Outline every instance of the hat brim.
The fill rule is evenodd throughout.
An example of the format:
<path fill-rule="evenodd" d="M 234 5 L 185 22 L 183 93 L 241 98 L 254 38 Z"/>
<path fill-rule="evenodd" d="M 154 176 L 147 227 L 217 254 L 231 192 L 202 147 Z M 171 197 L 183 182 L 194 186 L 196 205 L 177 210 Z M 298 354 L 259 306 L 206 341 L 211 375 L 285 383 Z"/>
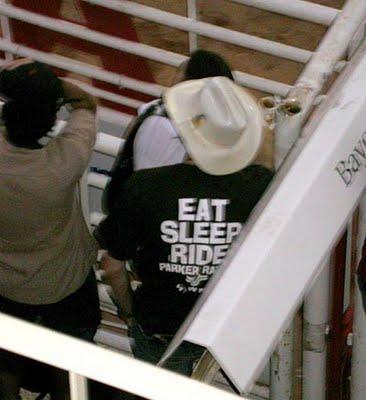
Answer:
<path fill-rule="evenodd" d="M 198 100 L 200 91 L 204 85 L 206 79 L 186 81 L 167 89 L 163 96 L 166 109 L 173 123 L 176 127 L 189 155 L 198 167 L 205 172 L 212 175 L 224 175 L 234 173 L 248 166 L 255 158 L 263 142 L 263 114 L 255 99 L 245 90 L 230 81 L 233 89 L 244 107 L 247 118 L 247 125 L 239 139 L 233 146 L 221 146 L 206 140 L 197 127 L 192 122 L 193 117 L 199 114 L 199 104 Z"/>

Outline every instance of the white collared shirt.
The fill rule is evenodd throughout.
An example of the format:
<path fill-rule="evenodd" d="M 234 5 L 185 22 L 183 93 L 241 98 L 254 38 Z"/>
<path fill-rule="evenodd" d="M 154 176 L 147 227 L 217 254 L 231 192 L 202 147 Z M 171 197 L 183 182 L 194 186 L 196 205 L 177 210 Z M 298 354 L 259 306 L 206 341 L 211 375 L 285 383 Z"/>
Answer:
<path fill-rule="evenodd" d="M 175 128 L 167 117 L 158 115 L 152 115 L 143 122 L 136 136 L 134 143 L 134 166 L 135 170 L 153 168 L 181 163 L 186 159 L 186 151 Z M 149 107 L 160 100 L 153 100 L 155 101 L 142 105 L 138 111 L 139 115 Z"/>

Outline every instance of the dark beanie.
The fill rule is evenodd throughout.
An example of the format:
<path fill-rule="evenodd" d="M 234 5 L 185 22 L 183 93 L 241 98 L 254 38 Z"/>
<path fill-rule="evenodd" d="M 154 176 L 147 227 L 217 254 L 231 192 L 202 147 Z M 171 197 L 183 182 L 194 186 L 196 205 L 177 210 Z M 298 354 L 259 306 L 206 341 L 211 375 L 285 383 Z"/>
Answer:
<path fill-rule="evenodd" d="M 55 121 L 56 114 L 58 109 L 63 102 L 64 95 L 62 82 L 53 72 L 49 67 L 44 64 L 37 62 L 27 63 L 10 70 L 4 70 L 0 72 L 0 93 L 6 100 L 5 104 L 3 108 L 2 117 L 6 126 L 9 140 L 16 145 L 27 145 L 37 141 L 41 137 L 45 135 L 52 127 Z"/>
<path fill-rule="evenodd" d="M 63 98 L 63 90 L 61 81 L 47 65 L 37 62 L 32 62 L 32 63 L 20 65 L 20 66 L 10 70 L 4 70 L 0 72 L 0 92 L 12 101 L 20 105 L 36 105 L 55 104 Z"/>

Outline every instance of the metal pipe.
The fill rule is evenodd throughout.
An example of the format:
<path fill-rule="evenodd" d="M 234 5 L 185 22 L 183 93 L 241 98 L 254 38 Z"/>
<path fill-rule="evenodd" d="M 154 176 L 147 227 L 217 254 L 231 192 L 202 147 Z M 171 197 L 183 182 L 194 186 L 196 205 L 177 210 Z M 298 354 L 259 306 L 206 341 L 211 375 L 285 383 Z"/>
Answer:
<path fill-rule="evenodd" d="M 348 46 L 359 26 L 366 16 L 366 2 L 363 0 L 348 0 L 342 11 L 338 16 L 331 27 L 327 32 L 319 46 L 311 59 L 307 64 L 297 81 L 294 88 L 288 93 L 288 101 L 296 101 L 300 103 L 301 107 L 302 119 L 304 120 L 308 114 L 316 97 L 333 71 L 336 64 L 346 52 Z"/>
<path fill-rule="evenodd" d="M 366 15 L 366 2 L 363 0 L 348 0 L 345 6 L 332 25 L 323 39 L 311 60 L 307 64 L 297 81 L 295 85 L 289 92 L 283 103 L 283 106 L 278 109 L 278 121 L 275 133 L 275 146 L 278 152 L 278 159 L 276 163 L 277 168 L 281 164 L 299 136 L 303 124 L 310 112 L 314 103 L 324 84 L 336 66 L 339 59 L 344 55 L 349 44 L 358 27 L 364 19 Z"/>
<path fill-rule="evenodd" d="M 268 79 L 252 75 L 238 71 L 235 71 L 233 75 L 236 82 L 246 87 L 277 95 L 284 97 L 288 94 L 292 87 L 293 86 L 280 82 L 273 81 Z"/>
<path fill-rule="evenodd" d="M 6 16 L 61 33 L 76 37 L 122 51 L 126 52 L 167 64 L 176 66 L 183 62 L 185 57 L 176 53 L 120 38 L 92 30 L 84 26 L 81 26 L 74 23 L 45 16 L 10 5 L 0 3 L 0 13 Z"/>
<path fill-rule="evenodd" d="M 353 323 L 353 345 L 352 358 L 351 381 L 351 400 L 364 400 L 366 397 L 366 379 L 365 381 L 366 372 L 366 318 L 362 303 L 362 299 L 358 284 L 356 282 L 355 295 L 354 322 Z M 360 202 L 359 224 L 359 228 L 357 242 L 357 264 L 360 262 L 362 254 L 362 249 L 366 235 L 366 196 L 364 195 Z"/>
<path fill-rule="evenodd" d="M 196 0 L 187 0 L 187 17 L 195 21 L 197 20 L 197 4 Z M 198 45 L 197 34 L 193 32 L 189 32 L 189 49 L 190 53 L 191 53 L 197 49 Z"/>
<path fill-rule="evenodd" d="M 347 50 L 347 58 L 350 60 L 359 48 L 365 39 L 366 37 L 366 19 L 365 19 L 360 26 L 359 26 L 350 43 Z"/>
<path fill-rule="evenodd" d="M 94 149 L 96 151 L 107 155 L 116 157 L 117 156 L 119 151 L 122 147 L 126 140 L 118 138 L 111 135 L 100 132 L 97 134 L 97 138 L 96 143 Z"/>
<path fill-rule="evenodd" d="M 270 381 L 270 398 L 274 400 L 293 400 L 293 380 L 294 358 L 294 343 L 295 323 L 293 319 L 287 330 L 284 332 L 271 357 L 270 364 L 270 370 L 271 374 Z M 264 107 L 266 117 L 272 118 L 280 106 L 277 99 L 268 97 L 261 100 Z M 279 165 L 281 164 L 285 154 L 278 144 L 278 137 L 275 136 L 274 159 L 275 169 L 278 169 Z M 286 138 L 282 129 L 280 138 Z M 276 115 L 277 121 L 279 119 Z"/>
<path fill-rule="evenodd" d="M 155 97 L 159 97 L 165 88 L 159 85 L 144 82 L 130 78 L 126 76 L 107 71 L 101 70 L 99 68 L 64 57 L 35 50 L 25 46 L 19 45 L 15 43 L 10 43 L 0 38 L 0 49 L 4 51 L 8 51 L 16 55 L 26 57 L 30 57 L 37 60 L 62 69 L 115 85 L 122 88 L 125 88 L 148 94 Z M 252 75 L 236 71 L 235 78 L 241 84 L 247 87 L 266 92 L 276 94 L 283 96 L 288 93 L 292 86 Z M 111 101 L 118 100 L 113 94 L 109 94 Z M 121 103 L 125 100 L 118 98 Z M 93 88 L 103 95 L 99 90 L 101 90 Z"/>
<path fill-rule="evenodd" d="M 0 18 L 1 29 L 2 33 L 2 37 L 10 42 L 12 42 L 13 38 L 12 37 L 12 33 L 9 22 L 9 18 L 5 16 L 1 15 Z M 7 61 L 11 61 L 14 59 L 13 54 L 9 52 L 5 52 L 5 60 Z M 8 0 L 1 0 L 1 4 L 2 3 L 6 4 Z"/>
<path fill-rule="evenodd" d="M 133 108 L 138 108 L 145 103 L 135 99 L 119 95 L 115 93 L 104 90 L 87 84 L 80 81 L 78 81 L 78 86 L 79 86 L 94 96 L 103 99 L 122 105 L 127 106 Z"/>
<path fill-rule="evenodd" d="M 271 360 L 270 399 L 275 400 L 293 400 L 293 387 L 292 383 L 293 381 L 293 361 L 294 339 L 294 324 L 292 321 L 290 326 L 284 333 L 280 341 L 272 355 Z"/>
<path fill-rule="evenodd" d="M 345 272 L 347 245 L 347 233 L 346 231 L 335 248 L 332 257 L 332 267 L 333 271 L 332 278 L 332 291 L 331 295 L 332 301 L 329 321 L 330 329 L 327 343 L 328 351 L 327 357 L 326 400 L 342 400 L 342 360 L 344 347 L 343 338 L 343 314 L 344 294 Z"/>
<path fill-rule="evenodd" d="M 23 57 L 28 57 L 68 71 L 72 72 L 115 85 L 119 87 L 133 90 L 141 92 L 158 98 L 162 94 L 163 87 L 159 85 L 144 82 L 130 78 L 126 76 L 111 72 L 105 71 L 93 66 L 70 59 L 65 57 L 47 53 L 36 50 L 14 43 L 10 43 L 3 39 L 0 39 L 0 49 L 4 51 L 8 51 Z"/>
<path fill-rule="evenodd" d="M 193 21 L 188 18 L 132 2 L 126 0 L 122 2 L 118 0 L 82 0 L 88 3 L 97 5 L 118 11 L 130 15 L 158 23 L 185 31 L 194 32 L 200 35 L 239 46 L 295 61 L 305 63 L 310 59 L 313 53 L 310 51 L 286 45 L 239 32 L 198 21 Z"/>
<path fill-rule="evenodd" d="M 11 5 L 5 5 L 0 3 L 0 13 L 22 21 L 40 26 L 44 28 L 52 30 L 90 41 L 123 51 L 141 56 L 150 59 L 170 65 L 178 66 L 188 58 L 186 56 L 175 53 L 150 46 L 121 39 L 94 31 L 84 27 L 81 27 L 75 24 L 36 14 Z M 238 82 L 252 88 L 272 93 L 283 95 L 287 94 L 291 86 L 266 79 L 242 73 L 238 71 L 235 76 Z M 191 3 L 190 8 L 194 8 Z M 189 0 L 194 2 L 196 0 Z"/>
<path fill-rule="evenodd" d="M 88 394 L 88 385 L 87 380 L 85 377 L 75 373 L 71 371 L 69 371 L 70 396 L 71 400 L 87 400 L 89 399 Z"/>
<path fill-rule="evenodd" d="M 313 286 L 304 302 L 304 312 L 303 355 L 303 400 L 325 400 L 326 368 L 326 337 L 328 322 L 330 270 L 329 257 L 322 267 L 322 271 Z"/>
<path fill-rule="evenodd" d="M 89 172 L 87 176 L 87 184 L 90 186 L 103 190 L 107 184 L 110 179 L 110 178 L 102 174 L 97 173 L 93 172 Z"/>
<path fill-rule="evenodd" d="M 351 303 L 351 281 L 353 278 L 354 273 L 353 262 L 353 243 L 354 239 L 353 234 L 355 227 L 355 222 L 353 216 L 350 220 L 347 225 L 347 236 L 346 251 L 345 274 L 344 294 L 343 313 L 350 307 Z M 358 225 L 358 220 L 357 223 Z"/>
<path fill-rule="evenodd" d="M 0 318 L 0 347 L 4 349 L 48 364 L 101 382 L 151 400 L 168 400 L 174 397 L 175 400 L 199 400 L 206 398 L 213 400 L 237 400 L 237 395 L 223 391 L 172 372 L 100 347 L 51 330 L 1 313 Z M 141 384 L 141 377 L 143 377 L 143 384 Z"/>
<path fill-rule="evenodd" d="M 274 130 L 276 121 L 276 116 L 277 108 L 278 108 L 280 104 L 280 100 L 279 98 L 267 96 L 260 99 L 261 109 L 262 107 L 264 119 L 265 120 L 267 125 L 270 130 Z M 277 154 L 276 151 L 275 154 Z"/>
<path fill-rule="evenodd" d="M 103 328 L 99 328 L 95 336 L 95 341 L 100 344 L 104 345 L 117 350 L 126 354 L 132 355 L 131 342 L 132 339 L 110 330 L 105 329 Z"/>
<path fill-rule="evenodd" d="M 231 0 L 233 2 L 280 14 L 307 21 L 325 25 L 330 25 L 336 17 L 340 11 L 336 9 L 318 4 L 310 3 L 309 1 L 295 0 L 287 1 L 289 0 Z"/>
<path fill-rule="evenodd" d="M 285 159 L 300 134 L 303 119 L 303 115 L 301 113 L 301 108 L 299 103 L 295 101 L 286 101 L 278 107 L 277 106 L 275 121 L 276 119 L 274 139 L 275 163 L 275 168 L 278 169 Z"/>
<path fill-rule="evenodd" d="M 0 4 L 0 12 L 12 17 L 29 23 L 36 24 L 45 28 L 87 40 L 138 55 L 164 63 L 175 66 L 179 66 L 183 61 L 187 60 L 188 57 L 175 53 L 167 51 L 150 46 L 124 40 L 96 32 L 84 27 L 81 27 L 75 24 L 36 14 L 13 6 Z M 239 83 L 251 88 L 271 93 L 278 94 L 282 96 L 286 95 L 292 86 L 255 76 L 238 71 L 234 73 L 236 79 Z M 93 90 L 99 92 L 100 96 L 109 100 L 130 106 L 126 100 L 113 94 L 94 88 Z M 131 89 L 126 82 L 119 82 L 124 86 Z M 130 100 L 133 104 L 132 107 L 136 107 L 134 101 Z M 141 50 L 136 52 L 137 47 Z M 155 94 L 160 96 L 160 93 Z"/>

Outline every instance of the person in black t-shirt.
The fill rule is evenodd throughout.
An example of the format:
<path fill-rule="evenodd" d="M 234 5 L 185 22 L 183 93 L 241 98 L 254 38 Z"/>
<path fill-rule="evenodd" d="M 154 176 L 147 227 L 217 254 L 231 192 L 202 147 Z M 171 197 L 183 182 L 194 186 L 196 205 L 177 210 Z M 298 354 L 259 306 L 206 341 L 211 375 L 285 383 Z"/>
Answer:
<path fill-rule="evenodd" d="M 166 113 L 163 101 L 159 98 L 141 106 L 138 111 L 138 115 L 129 125 L 124 134 L 126 141 L 117 157 L 110 173 L 111 179 L 103 193 L 102 208 L 104 212 L 108 213 L 121 191 L 124 183 L 133 172 L 142 169 L 154 168 L 181 163 L 186 159 L 186 151 L 180 140 L 177 132 Z M 174 79 L 174 84 L 184 81 L 219 76 L 225 76 L 234 81 L 234 77 L 228 64 L 220 55 L 210 51 L 199 49 L 192 53 L 189 58 L 180 65 Z"/>
<path fill-rule="evenodd" d="M 127 182 L 123 192 L 110 214 L 99 226 L 97 236 L 101 244 L 107 251 L 102 263 L 121 310 L 121 315 L 129 322 L 131 336 L 135 338 L 134 356 L 156 364 L 164 352 L 169 342 L 184 320 L 211 277 L 216 272 L 230 247 L 272 178 L 272 173 L 262 166 L 250 165 L 262 143 L 263 119 L 260 108 L 249 93 L 225 77 L 216 77 L 180 83 L 165 92 L 164 99 L 169 115 L 176 127 L 190 157 L 186 163 L 135 172 Z M 191 374 L 193 362 L 203 352 L 199 347 L 185 343 L 169 360 L 165 367 L 187 375 Z M 143 285 L 132 294 L 125 266 L 126 260 L 132 260 Z"/>

